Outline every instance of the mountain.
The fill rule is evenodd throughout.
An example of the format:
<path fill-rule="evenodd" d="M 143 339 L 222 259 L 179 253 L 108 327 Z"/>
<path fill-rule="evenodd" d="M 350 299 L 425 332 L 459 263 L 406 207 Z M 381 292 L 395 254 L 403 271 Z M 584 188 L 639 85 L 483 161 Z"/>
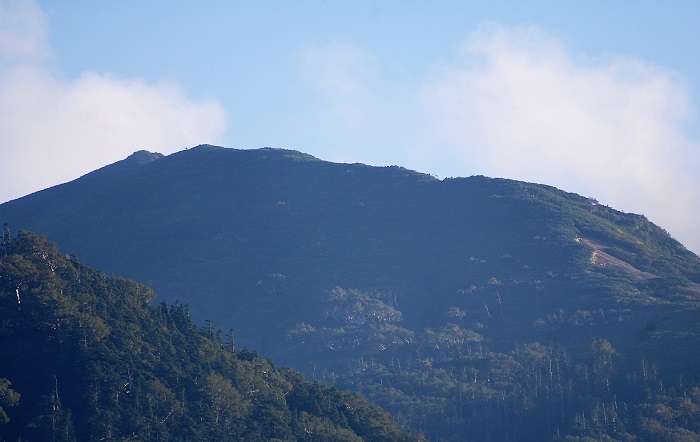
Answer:
<path fill-rule="evenodd" d="M 273 366 L 252 351 L 235 349 L 209 329 L 198 330 L 184 304 L 151 306 L 152 290 L 135 282 L 106 276 L 58 253 L 56 246 L 26 230 L 6 243 L 0 261 L 0 351 L 0 440 L 86 441 L 109 440 L 169 441 L 214 440 L 218 441 L 269 440 L 379 441 L 420 440 L 401 431 L 385 412 L 360 397 L 305 380 L 299 373 Z"/>
<path fill-rule="evenodd" d="M 134 279 L 153 287 L 162 299 L 189 303 L 194 319 L 230 334 L 239 343 L 326 383 L 359 390 L 392 412 L 402 425 L 438 440 L 542 440 L 559 437 L 597 437 L 603 433 L 616 440 L 653 434 L 653 425 L 640 419 L 651 405 L 661 403 L 675 411 L 671 398 L 690 397 L 699 377 L 700 259 L 643 216 L 616 211 L 593 200 L 543 185 L 480 176 L 443 180 L 402 168 L 330 163 L 299 152 L 279 149 L 237 150 L 205 145 L 167 156 L 141 152 L 71 182 L 0 205 L 0 222 L 45 235 L 79 260 L 106 273 Z M 623 401 L 629 412 L 609 420 L 627 423 L 627 430 L 593 425 L 591 418 Z M 677 419 L 658 422 L 661 429 L 689 427 Z"/>

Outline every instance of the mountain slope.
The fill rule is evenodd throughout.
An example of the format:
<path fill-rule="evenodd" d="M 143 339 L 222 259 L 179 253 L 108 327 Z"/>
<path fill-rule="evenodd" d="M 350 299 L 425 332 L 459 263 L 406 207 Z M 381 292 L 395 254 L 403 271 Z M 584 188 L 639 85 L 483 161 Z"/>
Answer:
<path fill-rule="evenodd" d="M 418 440 L 399 430 L 386 413 L 357 396 L 304 380 L 298 373 L 278 368 L 247 350 L 235 350 L 208 330 L 201 333 L 190 319 L 187 307 L 181 304 L 150 306 L 153 293 L 149 288 L 129 280 L 109 278 L 57 253 L 55 246 L 29 232 L 23 232 L 7 246 L 7 255 L 0 257 L 0 350 L 0 386 L 14 392 L 4 415 L 10 422 L 0 422 L 0 440 L 184 440 L 348 440 Z M 6 396 L 0 389 L 0 401 Z"/>
<path fill-rule="evenodd" d="M 700 259 L 643 216 L 623 213 L 586 198 L 543 185 L 480 177 L 441 180 L 401 168 L 329 163 L 298 152 L 274 149 L 238 150 L 202 146 L 165 157 L 140 153 L 149 161 L 123 161 L 69 183 L 0 205 L 0 221 L 42 233 L 91 266 L 147 283 L 166 299 L 190 303 L 195 320 L 232 332 L 237 342 L 325 381 L 359 389 L 393 410 L 404 424 L 433 435 L 452 421 L 457 435 L 484 416 L 466 414 L 455 402 L 469 385 L 492 379 L 498 358 L 518 361 L 524 345 L 544 344 L 551 355 L 562 351 L 570 358 L 588 353 L 595 340 L 603 337 L 620 356 L 618 373 L 632 373 L 644 363 L 654 367 L 668 381 L 697 381 Z M 523 387 L 519 400 L 532 404 L 539 394 Z M 573 417 L 584 405 L 571 403 L 565 407 Z M 434 386 L 419 392 L 414 388 L 432 378 Z M 520 412 L 513 429 L 526 425 Z M 410 398 L 435 407 L 422 410 Z M 569 377 L 585 363 L 570 365 Z"/>

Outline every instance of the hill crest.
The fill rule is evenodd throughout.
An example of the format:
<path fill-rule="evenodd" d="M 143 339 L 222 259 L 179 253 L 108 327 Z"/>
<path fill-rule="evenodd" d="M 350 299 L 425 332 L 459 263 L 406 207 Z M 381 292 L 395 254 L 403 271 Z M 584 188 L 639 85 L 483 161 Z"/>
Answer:
<path fill-rule="evenodd" d="M 577 354 L 601 337 L 622 356 L 620 371 L 632 373 L 643 359 L 668 375 L 667 382 L 696 378 L 700 355 L 688 350 L 700 342 L 700 293 L 700 259 L 644 216 L 617 211 L 587 198 L 548 186 L 480 176 L 440 180 L 409 169 L 326 162 L 300 152 L 277 149 L 238 150 L 202 145 L 134 167 L 81 179 L 0 206 L 0 221 L 43 234 L 90 266 L 153 286 L 161 298 L 189 303 L 195 319 L 235 333 L 238 342 L 323 381 L 361 390 L 402 416 L 416 416 L 408 398 L 416 394 L 435 405 L 425 428 L 403 421 L 417 432 L 438 428 L 445 410 L 434 404 L 449 403 L 453 410 L 463 388 L 493 388 L 470 370 L 496 376 L 496 358 L 521 358 L 523 345 L 545 345 L 538 352 Z M 456 434 L 483 416 L 459 418 L 452 414 Z M 414 390 L 429 378 L 436 389 Z"/>

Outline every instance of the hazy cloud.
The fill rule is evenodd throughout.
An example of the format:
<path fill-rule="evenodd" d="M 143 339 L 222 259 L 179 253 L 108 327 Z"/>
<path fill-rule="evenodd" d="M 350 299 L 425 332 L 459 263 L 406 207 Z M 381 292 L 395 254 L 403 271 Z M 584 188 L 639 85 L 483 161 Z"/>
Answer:
<path fill-rule="evenodd" d="M 403 151 L 411 146 L 403 142 L 408 137 L 412 142 L 415 134 L 415 117 L 412 112 L 418 102 L 416 98 L 417 88 L 406 85 L 383 73 L 379 60 L 371 53 L 350 43 L 335 42 L 330 44 L 310 46 L 300 51 L 301 77 L 311 92 L 312 102 L 301 119 L 300 129 L 305 130 L 304 139 L 310 145 L 323 146 L 322 152 L 314 153 L 326 160 L 344 162 L 361 162 L 374 165 L 407 165 L 403 162 L 407 157 Z"/>
<path fill-rule="evenodd" d="M 41 61 L 49 56 L 50 51 L 46 38 L 47 25 L 45 16 L 37 5 L 30 1 L 19 0 L 11 2 L 0 2 L 0 64 L 21 61 Z"/>
<path fill-rule="evenodd" d="M 684 123 L 689 111 L 688 96 L 681 81 L 668 71 L 637 59 L 621 57 L 593 60 L 571 54 L 561 42 L 534 27 L 510 28 L 489 26 L 475 33 L 464 45 L 457 61 L 439 68 L 423 87 L 421 94 L 426 116 L 437 137 L 433 153 L 451 158 L 470 172 L 549 184 L 595 198 L 618 209 L 644 214 L 696 251 L 700 251 L 700 235 L 695 228 L 700 217 L 700 171 L 697 167 L 698 143 L 685 136 Z"/>
<path fill-rule="evenodd" d="M 224 134 L 226 117 L 220 104 L 213 100 L 192 100 L 177 84 L 165 82 L 153 84 L 136 79 L 127 79 L 108 74 L 85 72 L 78 79 L 63 80 L 54 75 L 44 62 L 50 53 L 46 39 L 46 22 L 43 12 L 29 1 L 0 5 L 0 110 L 1 151 L 0 170 L 4 177 L 0 192 L 0 203 L 58 183 L 68 181 L 111 162 L 117 161 L 140 149 L 169 153 L 204 142 L 218 142 Z"/>
<path fill-rule="evenodd" d="M 646 215 L 651 221 L 665 228 L 695 252 L 700 252 L 700 235 L 696 226 L 700 216 L 700 153 L 697 140 L 688 139 L 684 127 L 691 106 L 682 80 L 667 70 L 632 57 L 608 56 L 594 58 L 572 53 L 562 41 L 536 27 L 484 26 L 470 36 L 453 59 L 436 64 L 428 77 L 390 88 L 391 79 L 381 78 L 381 67 L 372 55 L 351 45 L 333 45 L 307 52 L 303 68 L 323 99 L 322 106 L 324 122 L 334 118 L 353 129 L 346 140 L 333 140 L 355 155 L 349 160 L 384 165 L 389 150 L 392 162 L 443 177 L 479 174 L 543 183 L 594 198 L 617 209 Z M 383 146 L 373 151 L 362 145 Z"/>
<path fill-rule="evenodd" d="M 343 124 L 350 127 L 356 127 L 365 123 L 377 93 L 373 89 L 377 79 L 377 73 L 375 68 L 376 60 L 371 54 L 351 44 L 337 42 L 321 46 L 308 47 L 301 51 L 301 69 L 303 77 L 312 85 L 316 92 L 324 112 L 330 112 L 332 116 Z"/>

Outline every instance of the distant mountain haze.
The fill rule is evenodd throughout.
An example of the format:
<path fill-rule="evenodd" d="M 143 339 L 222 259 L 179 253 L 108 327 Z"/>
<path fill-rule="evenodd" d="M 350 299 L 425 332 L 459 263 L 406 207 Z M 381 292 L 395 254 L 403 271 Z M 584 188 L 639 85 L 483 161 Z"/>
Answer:
<path fill-rule="evenodd" d="M 620 373 L 636 373 L 643 361 L 667 379 L 698 382 L 700 259 L 644 216 L 617 211 L 584 197 L 544 185 L 480 176 L 439 180 L 429 175 L 403 168 L 331 163 L 297 151 L 277 149 L 239 150 L 203 145 L 167 156 L 143 151 L 65 184 L 0 205 L 0 220 L 14 230 L 32 230 L 59 244 L 60 250 L 105 273 L 134 279 L 153 288 L 161 301 L 189 303 L 194 320 L 232 334 L 236 342 L 321 381 L 361 391 L 391 411 L 403 425 L 437 440 L 476 440 L 487 435 L 472 425 L 484 417 L 459 405 L 467 390 L 478 385 L 506 398 L 520 390 L 512 387 L 495 388 L 493 368 L 504 365 L 488 358 L 505 355 L 527 368 L 518 355 L 541 353 L 547 367 L 575 360 L 575 356 L 614 352 Z M 553 426 L 542 420 L 522 440 L 540 440 Z M 567 401 L 567 418 L 556 424 L 563 432 L 581 410 Z M 526 413 L 515 410 L 509 431 L 522 430 Z M 421 411 L 409 398 L 424 397 L 431 408 Z M 522 404 L 539 403 L 545 393 L 537 391 Z M 568 369 L 577 380 L 583 367 L 571 362 Z M 542 368 L 553 381 L 555 368 Z M 516 440 L 509 432 L 496 440 Z M 503 430 L 496 426 L 488 430 L 492 436 Z M 608 399 L 612 390 L 598 391 Z M 425 382 L 422 393 L 413 389 Z M 500 411 L 498 402 L 487 402 Z"/>

